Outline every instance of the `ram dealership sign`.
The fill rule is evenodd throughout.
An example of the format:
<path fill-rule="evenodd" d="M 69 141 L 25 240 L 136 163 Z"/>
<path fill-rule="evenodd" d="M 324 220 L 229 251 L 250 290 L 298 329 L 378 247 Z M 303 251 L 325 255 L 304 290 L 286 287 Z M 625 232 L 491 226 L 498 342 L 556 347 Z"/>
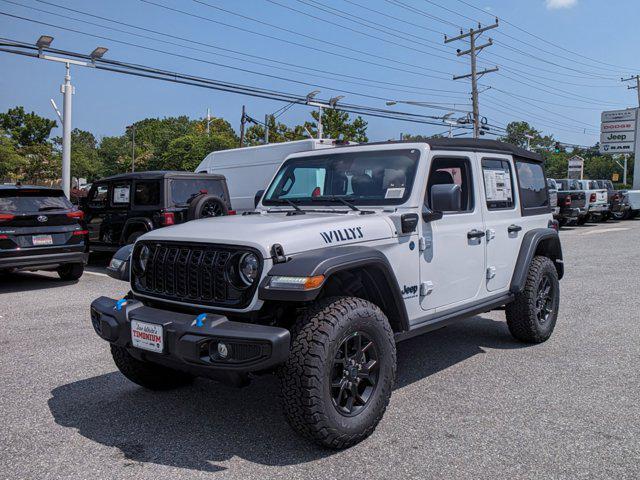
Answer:
<path fill-rule="evenodd" d="M 639 134 L 638 129 L 639 124 L 638 117 L 638 108 L 630 109 L 602 112 L 601 123 L 600 152 L 608 154 L 629 154 L 635 152 L 636 140 Z"/>

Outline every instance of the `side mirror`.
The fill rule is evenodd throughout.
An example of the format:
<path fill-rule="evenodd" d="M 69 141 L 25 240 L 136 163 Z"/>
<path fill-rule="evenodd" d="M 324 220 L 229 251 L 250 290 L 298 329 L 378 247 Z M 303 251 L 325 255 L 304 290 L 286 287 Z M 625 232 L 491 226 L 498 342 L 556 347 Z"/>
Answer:
<path fill-rule="evenodd" d="M 129 282 L 130 278 L 130 260 L 134 244 L 130 244 L 122 247 L 114 254 L 107 269 L 107 275 L 115 279 Z"/>
<path fill-rule="evenodd" d="M 441 212 L 454 211 L 461 211 L 462 199 L 461 186 L 454 184 L 439 184 L 431 186 L 431 206 L 433 210 Z"/>
<path fill-rule="evenodd" d="M 257 191 L 254 197 L 254 207 L 258 208 L 257 207 L 265 191 L 264 189 Z"/>
<path fill-rule="evenodd" d="M 431 222 L 436 220 L 440 220 L 443 216 L 443 212 L 441 211 L 435 211 L 430 209 L 425 205 L 423 205 L 422 210 L 422 217 L 424 222 Z"/>

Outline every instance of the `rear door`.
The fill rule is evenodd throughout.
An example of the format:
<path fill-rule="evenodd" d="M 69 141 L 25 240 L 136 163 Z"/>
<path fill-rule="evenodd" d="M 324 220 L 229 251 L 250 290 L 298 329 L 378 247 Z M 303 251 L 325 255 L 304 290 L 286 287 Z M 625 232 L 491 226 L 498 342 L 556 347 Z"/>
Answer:
<path fill-rule="evenodd" d="M 108 183 L 94 183 L 91 188 L 86 201 L 86 208 L 85 210 L 87 225 L 89 232 L 89 239 L 91 243 L 102 243 L 102 226 L 105 217 L 108 211 Z"/>
<path fill-rule="evenodd" d="M 486 280 L 487 290 L 491 292 L 503 290 L 509 287 L 514 265 L 518 256 L 523 234 L 523 226 L 519 223 L 520 215 L 517 194 L 514 163 L 510 155 L 492 154 L 481 158 L 483 193 L 481 200 L 486 229 L 486 253 L 487 257 Z"/>

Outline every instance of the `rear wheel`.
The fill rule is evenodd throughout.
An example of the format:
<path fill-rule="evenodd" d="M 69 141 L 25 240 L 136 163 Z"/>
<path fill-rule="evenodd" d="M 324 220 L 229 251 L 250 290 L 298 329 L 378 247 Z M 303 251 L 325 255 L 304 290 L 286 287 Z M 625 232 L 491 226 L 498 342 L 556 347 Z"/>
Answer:
<path fill-rule="evenodd" d="M 550 337 L 554 329 L 557 319 L 559 304 L 559 284 L 557 271 L 553 263 L 548 257 L 536 256 L 531 262 L 524 289 L 516 295 L 515 300 L 506 306 L 505 310 L 508 327 L 512 335 L 519 340 L 530 343 L 542 343 Z"/>
<path fill-rule="evenodd" d="M 122 374 L 131 381 L 141 386 L 151 390 L 167 390 L 180 387 L 192 383 L 193 377 L 185 373 L 181 372 L 159 365 L 139 360 L 130 355 L 125 348 L 110 344 L 111 352 L 114 362 Z"/>
<path fill-rule="evenodd" d="M 135 243 L 138 238 L 146 232 L 140 231 L 136 231 L 129 234 L 129 235 L 126 240 L 126 245 Z"/>
<path fill-rule="evenodd" d="M 579 216 L 576 222 L 578 226 L 579 224 L 580 226 L 584 225 L 587 221 L 587 216 L 581 216 L 580 218 Z"/>
<path fill-rule="evenodd" d="M 74 264 L 68 264 L 60 266 L 56 269 L 58 274 L 61 279 L 67 281 L 78 280 L 83 274 L 84 268 L 84 264 L 80 263 Z"/>
<path fill-rule="evenodd" d="M 325 300 L 312 308 L 296 322 L 292 332 L 292 344 L 289 358 L 279 372 L 284 410 L 290 425 L 303 436 L 329 448 L 346 448 L 359 442 L 371 434 L 381 419 L 388 404 L 395 378 L 396 364 L 396 353 L 393 333 L 385 316 L 379 308 L 370 302 L 355 297 L 338 297 Z"/>

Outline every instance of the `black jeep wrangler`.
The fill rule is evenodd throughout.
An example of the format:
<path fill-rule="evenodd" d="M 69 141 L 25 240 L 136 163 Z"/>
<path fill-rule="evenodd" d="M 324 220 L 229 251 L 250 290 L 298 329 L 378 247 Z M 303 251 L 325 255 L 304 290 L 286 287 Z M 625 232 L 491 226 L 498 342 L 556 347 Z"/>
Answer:
<path fill-rule="evenodd" d="M 85 214 L 89 236 L 90 248 L 94 251 L 113 251 L 124 245 L 134 243 L 139 236 L 154 229 L 200 218 L 234 214 L 230 204 L 230 199 L 225 177 L 220 175 L 170 171 L 148 171 L 136 173 L 121 174 L 105 178 L 94 182 L 86 198 L 82 199 L 81 207 Z"/>

